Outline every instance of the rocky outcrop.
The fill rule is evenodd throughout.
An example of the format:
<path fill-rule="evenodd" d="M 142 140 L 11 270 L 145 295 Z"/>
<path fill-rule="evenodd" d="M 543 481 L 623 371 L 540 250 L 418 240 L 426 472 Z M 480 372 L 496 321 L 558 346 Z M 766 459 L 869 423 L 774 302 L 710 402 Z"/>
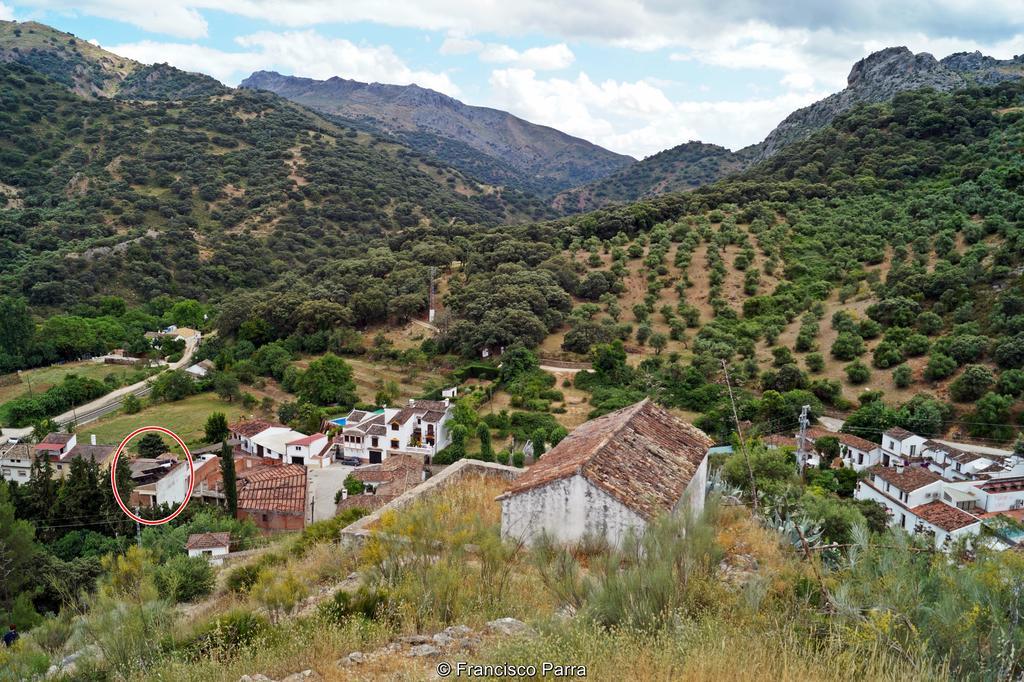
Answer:
<path fill-rule="evenodd" d="M 813 104 L 793 112 L 774 129 L 761 144 L 759 159 L 770 157 L 786 145 L 807 137 L 817 130 L 830 124 L 835 118 L 859 104 L 888 101 L 898 93 L 927 87 L 942 91 L 954 90 L 973 84 L 988 85 L 1024 77 L 1024 57 L 1018 56 L 1008 60 L 999 60 L 983 55 L 979 52 L 954 54 L 938 61 L 929 53 L 914 54 L 907 47 L 890 47 L 873 53 L 853 65 L 845 89 Z"/>

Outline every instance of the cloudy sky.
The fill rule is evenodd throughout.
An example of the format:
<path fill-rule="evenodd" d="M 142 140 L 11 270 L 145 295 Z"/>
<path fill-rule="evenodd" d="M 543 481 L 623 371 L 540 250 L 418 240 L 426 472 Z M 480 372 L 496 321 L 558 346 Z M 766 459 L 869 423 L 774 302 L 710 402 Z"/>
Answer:
<path fill-rule="evenodd" d="M 0 0 L 0 19 L 39 20 L 142 62 L 168 62 L 183 69 L 205 72 L 232 86 L 259 68 L 315 78 L 338 76 L 360 80 L 428 86 L 475 105 L 493 106 L 585 138 L 616 151 L 641 157 L 694 138 L 735 148 L 759 141 L 789 112 L 843 87 L 852 63 L 869 52 L 892 44 L 941 55 L 975 49 L 1003 58 L 1024 52 L 1024 15 L 1020 0 L 593 0 L 45 0 Z"/>

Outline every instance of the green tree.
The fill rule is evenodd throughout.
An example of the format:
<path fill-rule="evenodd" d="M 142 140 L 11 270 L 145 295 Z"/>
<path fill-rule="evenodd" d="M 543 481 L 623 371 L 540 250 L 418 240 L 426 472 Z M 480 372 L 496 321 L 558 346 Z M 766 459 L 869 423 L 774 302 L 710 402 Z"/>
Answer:
<path fill-rule="evenodd" d="M 139 440 L 137 448 L 140 457 L 149 458 L 155 458 L 165 453 L 169 452 L 169 447 L 160 434 L 151 431 L 144 434 Z"/>
<path fill-rule="evenodd" d="M 205 442 L 209 443 L 213 443 L 226 440 L 230 434 L 228 423 L 226 416 L 223 412 L 213 412 L 207 418 L 204 428 Z"/>
<path fill-rule="evenodd" d="M 237 475 L 233 453 L 233 449 L 225 439 L 222 443 L 220 458 L 220 469 L 222 477 L 222 484 L 226 505 L 228 512 L 232 518 L 237 517 Z"/>
<path fill-rule="evenodd" d="M 16 298 L 9 296 L 0 296 L 0 373 L 7 373 L 24 366 L 26 354 L 34 337 L 35 329 L 26 301 L 21 298 Z"/>
<path fill-rule="evenodd" d="M 949 391 L 952 398 L 958 402 L 973 402 L 982 396 L 996 383 L 992 373 L 985 365 L 972 364 L 967 366 L 961 375 L 950 384 Z"/>
<path fill-rule="evenodd" d="M 537 428 L 533 433 L 531 438 L 533 449 L 533 455 L 535 459 L 539 459 L 543 455 L 546 450 L 545 441 L 547 437 L 547 432 L 542 428 Z"/>
<path fill-rule="evenodd" d="M 1013 437 L 1014 429 L 1011 424 L 1010 409 L 1014 400 L 1008 396 L 1002 396 L 989 391 L 975 402 L 975 411 L 968 415 L 966 419 L 969 434 L 974 437 L 989 438 L 1000 441 L 1008 441 Z"/>
<path fill-rule="evenodd" d="M 6 612 L 11 610 L 17 597 L 30 585 L 34 582 L 37 569 L 37 557 L 40 550 L 34 539 L 34 528 L 30 522 L 17 519 L 7 485 L 0 485 L 0 573 L 4 577 L 0 582 L 0 611 Z"/>
<path fill-rule="evenodd" d="M 158 376 L 152 383 L 152 396 L 154 400 L 170 402 L 181 400 L 193 394 L 195 389 L 194 383 L 191 377 L 183 370 L 178 369 L 165 372 Z"/>
<path fill-rule="evenodd" d="M 492 445 L 490 429 L 485 422 L 481 422 L 477 428 L 477 435 L 480 441 L 480 452 L 479 457 L 481 460 L 490 462 L 494 460 L 494 453 Z"/>
<path fill-rule="evenodd" d="M 213 383 L 214 389 L 218 396 L 224 401 L 231 402 L 240 397 L 241 392 L 240 387 L 240 381 L 237 375 L 230 371 L 217 371 L 213 377 Z"/>
<path fill-rule="evenodd" d="M 122 409 L 127 414 L 135 414 L 142 410 L 142 403 L 136 395 L 129 393 L 122 399 Z"/>
<path fill-rule="evenodd" d="M 301 374 L 296 383 L 297 392 L 301 400 L 317 405 L 338 405 L 349 407 L 357 401 L 356 388 L 351 368 L 345 360 L 329 353 L 310 363 L 306 371 Z"/>
<path fill-rule="evenodd" d="M 910 386 L 913 380 L 912 371 L 908 365 L 904 364 L 900 364 L 893 372 L 893 379 L 894 385 L 898 388 L 905 388 Z"/>

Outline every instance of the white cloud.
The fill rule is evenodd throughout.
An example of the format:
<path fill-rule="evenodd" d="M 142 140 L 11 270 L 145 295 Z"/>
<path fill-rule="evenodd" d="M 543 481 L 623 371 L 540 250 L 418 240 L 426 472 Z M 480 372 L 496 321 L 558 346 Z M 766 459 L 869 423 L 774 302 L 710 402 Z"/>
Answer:
<path fill-rule="evenodd" d="M 540 70 L 559 70 L 567 68 L 575 61 L 575 55 L 565 43 L 529 48 L 523 51 L 519 51 L 505 44 L 493 43 L 485 43 L 478 40 L 458 36 L 448 35 L 440 48 L 440 53 L 447 56 L 461 56 L 476 53 L 482 62 L 505 64 L 521 68 Z"/>
<path fill-rule="evenodd" d="M 1 2 L 0 3 L 0 20 L 8 21 L 12 21 L 14 18 L 14 12 L 12 8 Z"/>
<path fill-rule="evenodd" d="M 659 88 L 647 81 L 625 82 L 609 80 L 595 84 L 584 72 L 573 80 L 555 78 L 543 79 L 529 69 L 501 69 L 491 73 L 493 105 L 535 122 L 553 126 L 619 152 L 642 157 L 692 139 L 715 142 L 736 149 L 759 141 L 783 118 L 793 110 L 823 97 L 827 92 L 809 91 L 746 101 L 673 101 Z"/>
<path fill-rule="evenodd" d="M 208 7 L 209 3 L 186 0 L 18 0 L 18 6 L 26 8 L 45 9 L 68 13 L 89 15 L 127 23 L 150 32 L 185 39 L 197 39 L 207 36 L 208 26 L 199 9 Z"/>
<path fill-rule="evenodd" d="M 181 69 L 206 73 L 232 86 L 255 70 L 280 70 L 286 74 L 321 79 L 337 76 L 363 81 L 402 84 L 414 83 L 455 96 L 460 91 L 446 74 L 413 70 L 387 46 L 356 45 L 348 40 L 327 38 L 313 31 L 283 32 L 285 33 L 261 32 L 236 38 L 236 42 L 246 51 L 230 52 L 193 44 L 142 41 L 109 47 L 111 51 L 144 63 L 167 62 Z"/>
<path fill-rule="evenodd" d="M 405 85 L 413 83 L 454 96 L 460 91 L 446 74 L 411 69 L 389 46 L 357 45 L 345 39 L 327 38 L 313 31 L 297 31 L 278 33 L 264 31 L 235 39 L 242 47 L 256 48 L 262 62 L 276 65 L 295 75 L 321 79 L 337 76 L 363 81 L 391 83 Z"/>

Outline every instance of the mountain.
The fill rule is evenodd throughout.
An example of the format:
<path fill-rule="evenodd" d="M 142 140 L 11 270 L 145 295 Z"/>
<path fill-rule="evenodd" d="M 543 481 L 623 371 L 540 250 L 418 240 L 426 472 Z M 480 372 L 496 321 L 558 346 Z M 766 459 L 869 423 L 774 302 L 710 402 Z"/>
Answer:
<path fill-rule="evenodd" d="M 690 190 L 717 180 L 747 167 L 756 155 L 757 148 L 749 147 L 735 152 L 718 145 L 691 141 L 650 156 L 609 176 L 583 186 L 560 192 L 552 201 L 553 208 L 565 214 L 592 210 L 611 203 L 633 201 L 671 192 Z"/>
<path fill-rule="evenodd" d="M 1001 61 L 978 52 L 953 54 L 939 61 L 927 53 L 914 54 L 907 47 L 891 47 L 873 53 L 853 65 L 845 89 L 788 115 L 761 143 L 733 152 L 720 146 L 697 142 L 689 142 L 651 156 L 606 177 L 583 186 L 562 191 L 552 201 L 552 206 L 563 214 L 592 210 L 612 203 L 633 201 L 675 191 L 687 190 L 713 182 L 775 155 L 786 146 L 807 138 L 859 104 L 885 102 L 901 92 L 923 88 L 948 91 L 974 85 L 991 85 L 1024 77 L 1024 55 Z"/>
<path fill-rule="evenodd" d="M 183 71 L 165 64 L 145 65 L 112 53 L 70 34 L 36 22 L 0 21 L 0 62 L 17 62 L 49 77 L 83 97 L 108 97 L 132 99 L 183 99 L 224 93 L 229 89 L 209 76 Z"/>
<path fill-rule="evenodd" d="M 970 84 L 991 84 L 1024 77 L 1024 57 L 1019 56 L 1009 60 L 999 60 L 977 53 L 955 53 L 939 61 L 927 53 L 914 54 L 907 47 L 890 47 L 873 53 L 857 62 L 851 70 L 845 89 L 813 104 L 795 111 L 784 119 L 761 143 L 758 158 L 768 158 L 790 143 L 807 137 L 815 131 L 827 125 L 839 115 L 859 104 L 888 101 L 899 92 L 929 87 L 939 91 L 948 91 L 962 88 Z"/>
<path fill-rule="evenodd" d="M 545 196 L 604 177 L 632 164 L 634 160 L 549 127 L 534 124 L 500 110 L 468 105 L 441 93 L 414 85 L 369 84 L 337 77 L 323 80 L 285 76 L 274 72 L 258 71 L 242 82 L 241 87 L 270 91 L 321 112 L 360 122 L 374 130 L 394 136 L 414 149 L 431 155 L 490 184 L 511 186 Z"/>
<path fill-rule="evenodd" d="M 168 67 L 151 68 L 118 58 L 80 41 L 63 49 L 50 41 L 55 33 L 20 24 L 20 37 L 5 23 L 4 51 L 19 58 L 0 66 L 0 291 L 23 294 L 35 306 L 64 309 L 100 293 L 118 294 L 133 302 L 164 294 L 206 298 L 242 288 L 253 288 L 318 267 L 323 261 L 347 253 L 366 254 L 367 244 L 407 230 L 520 222 L 552 215 L 542 203 L 515 191 L 491 187 L 397 143 L 333 123 L 305 108 L 268 92 L 217 87 L 214 93 L 171 102 L 175 81 L 187 86 L 204 81 Z"/>

